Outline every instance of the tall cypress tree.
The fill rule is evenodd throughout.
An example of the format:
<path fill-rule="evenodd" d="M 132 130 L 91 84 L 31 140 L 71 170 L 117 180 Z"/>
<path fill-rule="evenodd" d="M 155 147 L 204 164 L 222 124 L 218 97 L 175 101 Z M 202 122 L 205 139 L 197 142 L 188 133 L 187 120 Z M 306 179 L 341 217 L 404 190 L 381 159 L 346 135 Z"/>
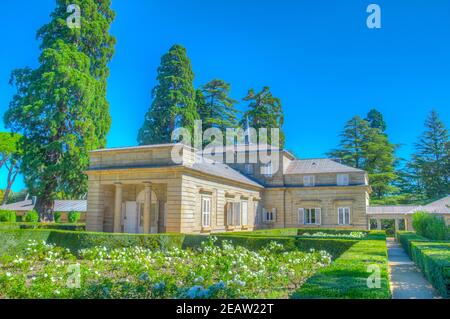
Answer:
<path fill-rule="evenodd" d="M 237 111 L 234 106 L 238 102 L 230 97 L 229 94 L 231 87 L 229 83 L 219 79 L 214 79 L 201 87 L 201 93 L 199 93 L 199 100 L 197 103 L 197 109 L 203 124 L 204 128 L 217 127 L 225 134 L 227 128 L 234 128 L 238 127 L 237 115 Z"/>
<path fill-rule="evenodd" d="M 115 40 L 109 33 L 109 28 L 114 18 L 114 13 L 110 8 L 110 1 L 76 0 L 70 2 L 79 5 L 81 12 L 81 28 L 69 28 L 66 20 L 71 13 L 67 13 L 67 1 L 57 0 L 57 6 L 51 15 L 52 19 L 38 31 L 38 37 L 41 41 L 41 53 L 39 59 L 39 67 L 35 69 L 25 68 L 12 71 L 11 84 L 15 85 L 17 90 L 4 117 L 6 126 L 23 135 L 22 146 L 24 154 L 21 167 L 27 186 L 33 194 L 38 196 L 37 208 L 40 212 L 43 220 L 53 220 L 52 207 L 53 201 L 56 197 L 77 198 L 86 192 L 87 177 L 83 173 L 89 162 L 88 151 L 97 148 L 105 146 L 110 125 L 109 106 L 106 100 L 106 80 L 109 73 L 107 66 L 113 55 Z"/>
<path fill-rule="evenodd" d="M 272 144 L 270 133 L 270 128 L 276 128 L 280 129 L 280 148 L 284 148 L 285 137 L 282 128 L 284 121 L 284 116 L 280 99 L 272 95 L 270 88 L 266 86 L 259 93 L 255 93 L 254 89 L 250 89 L 247 95 L 243 100 L 249 103 L 248 106 L 249 110 L 245 112 L 240 126 L 245 126 L 247 117 L 249 120 L 249 125 L 257 130 L 260 128 L 268 128 L 268 135 L 267 142 Z"/>
<path fill-rule="evenodd" d="M 139 131 L 137 140 L 140 145 L 171 142 L 171 135 L 174 129 L 183 127 L 193 132 L 194 122 L 199 117 L 196 109 L 195 94 L 195 90 L 193 85 L 194 75 L 192 70 L 191 63 L 186 53 L 186 49 L 180 45 L 175 45 L 170 48 L 168 52 L 162 56 L 160 65 L 158 71 L 157 79 L 158 83 L 152 92 L 153 102 L 148 112 L 146 113 L 143 125 Z"/>
<path fill-rule="evenodd" d="M 426 120 L 425 125 L 426 130 L 419 139 L 415 146 L 416 151 L 407 167 L 414 172 L 413 177 L 416 181 L 418 187 L 428 199 L 433 199 L 445 196 L 450 193 L 450 173 L 449 150 L 449 135 L 444 123 L 440 119 L 437 111 L 432 111 Z"/>

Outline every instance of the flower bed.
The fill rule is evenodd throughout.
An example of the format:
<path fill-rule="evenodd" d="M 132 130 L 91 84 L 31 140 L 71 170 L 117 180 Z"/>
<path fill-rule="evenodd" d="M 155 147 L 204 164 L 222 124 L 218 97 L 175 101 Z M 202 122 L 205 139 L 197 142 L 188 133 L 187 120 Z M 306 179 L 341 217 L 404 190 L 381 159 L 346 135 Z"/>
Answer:
<path fill-rule="evenodd" d="M 333 237 L 348 238 L 361 239 L 367 236 L 367 233 L 361 232 L 340 233 L 327 233 L 319 231 L 319 232 L 310 233 L 308 232 L 303 233 L 299 234 L 300 236 L 311 237 Z"/>
<path fill-rule="evenodd" d="M 287 251 L 280 243 L 272 242 L 257 252 L 232 244 L 224 239 L 218 246 L 213 236 L 195 249 L 186 249 L 172 248 L 165 250 L 157 250 L 139 247 L 113 248 L 98 247 L 83 249 L 76 256 L 70 250 L 33 240 L 28 241 L 21 256 L 3 255 L 0 260 L 0 298 L 277 298 L 286 297 L 301 285 L 318 270 L 331 264 L 331 256 L 324 251 L 301 252 L 297 250 Z M 68 287 L 67 282 L 72 283 L 73 273 L 66 273 L 69 265 L 78 265 L 81 276 L 80 288 Z"/>

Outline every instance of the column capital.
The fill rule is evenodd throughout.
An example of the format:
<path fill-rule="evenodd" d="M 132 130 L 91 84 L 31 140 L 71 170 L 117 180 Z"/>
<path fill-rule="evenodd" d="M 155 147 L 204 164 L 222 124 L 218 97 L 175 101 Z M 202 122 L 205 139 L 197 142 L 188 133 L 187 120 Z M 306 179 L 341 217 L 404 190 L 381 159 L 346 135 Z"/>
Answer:
<path fill-rule="evenodd" d="M 117 187 L 121 187 L 124 185 L 120 182 L 114 182 L 113 185 L 115 185 Z"/>
<path fill-rule="evenodd" d="M 148 181 L 144 181 L 143 183 L 145 186 L 146 187 L 151 187 L 152 186 L 152 182 Z"/>

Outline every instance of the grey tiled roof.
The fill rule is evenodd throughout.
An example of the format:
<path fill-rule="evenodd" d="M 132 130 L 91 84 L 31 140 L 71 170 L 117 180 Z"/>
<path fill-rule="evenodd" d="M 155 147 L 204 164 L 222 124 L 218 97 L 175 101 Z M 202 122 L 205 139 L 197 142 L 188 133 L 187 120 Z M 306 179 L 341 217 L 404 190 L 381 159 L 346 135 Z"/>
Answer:
<path fill-rule="evenodd" d="M 59 212 L 68 212 L 72 211 L 87 212 L 87 200 L 54 200 L 54 211 Z M 33 209 L 34 205 L 32 204 L 32 200 L 26 200 L 1 206 L 0 205 L 0 209 L 3 209 L 17 211 L 28 211 Z"/>
<path fill-rule="evenodd" d="M 409 205 L 405 205 L 401 206 L 368 206 L 367 209 L 367 214 L 405 214 L 412 210 L 413 210 L 418 207 L 417 206 Z"/>
<path fill-rule="evenodd" d="M 291 162 L 287 169 L 286 174 L 297 174 L 320 173 L 336 173 L 359 172 L 363 172 L 365 171 L 355 168 L 341 164 L 334 160 L 325 158 L 323 159 L 315 159 L 295 160 Z"/>
<path fill-rule="evenodd" d="M 409 213 L 413 213 L 416 211 L 424 211 L 432 213 L 445 214 L 450 214 L 450 195 L 438 200 L 433 202 L 426 205 L 417 207 L 414 209 L 408 212 Z"/>
<path fill-rule="evenodd" d="M 196 161 L 191 168 L 202 172 L 220 177 L 231 179 L 239 182 L 248 184 L 259 187 L 264 187 L 256 182 L 250 179 L 236 170 L 225 164 L 204 159 L 204 161 Z"/>

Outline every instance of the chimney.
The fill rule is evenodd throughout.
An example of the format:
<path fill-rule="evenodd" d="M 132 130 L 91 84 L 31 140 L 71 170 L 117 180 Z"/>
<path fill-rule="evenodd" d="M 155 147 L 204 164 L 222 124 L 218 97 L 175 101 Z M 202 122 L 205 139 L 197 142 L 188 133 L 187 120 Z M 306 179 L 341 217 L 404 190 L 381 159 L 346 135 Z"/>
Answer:
<path fill-rule="evenodd" d="M 35 205 L 37 200 L 37 196 L 32 196 L 32 205 Z"/>

